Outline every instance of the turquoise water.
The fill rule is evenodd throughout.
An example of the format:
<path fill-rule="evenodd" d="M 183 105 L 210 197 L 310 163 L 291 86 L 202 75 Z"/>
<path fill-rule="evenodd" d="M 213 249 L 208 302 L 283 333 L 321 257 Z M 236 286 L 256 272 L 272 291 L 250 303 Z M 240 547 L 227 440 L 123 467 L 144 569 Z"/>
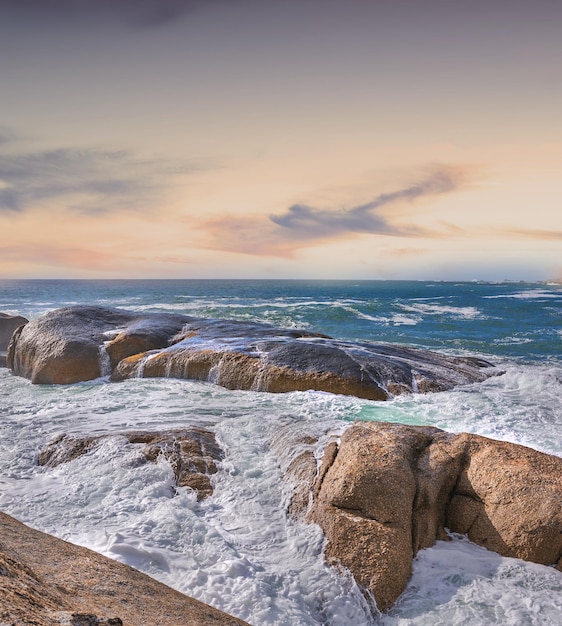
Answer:
<path fill-rule="evenodd" d="M 488 358 L 506 372 L 484 382 L 437 394 L 402 396 L 386 403 L 315 392 L 276 394 L 224 390 L 208 383 L 164 379 L 129 380 L 115 385 L 102 379 L 70 386 L 35 386 L 0 369 L 0 509 L 38 528 L 89 547 L 134 566 L 184 592 L 249 621 L 254 626 L 362 625 L 509 624 L 554 624 L 562 612 L 562 575 L 552 569 L 496 556 L 458 537 L 419 554 L 410 586 L 390 614 L 373 618 L 353 580 L 324 564 L 320 531 L 287 518 L 288 491 L 280 475 L 285 460 L 271 453 L 270 443 L 283 429 L 327 439 L 338 436 L 352 420 L 382 420 L 434 425 L 455 432 L 467 431 L 520 443 L 562 456 L 562 286 L 545 284 L 346 281 L 0 281 L 0 310 L 33 318 L 57 307 L 85 303 L 139 310 L 182 312 L 190 315 L 264 321 L 287 327 L 303 327 L 339 338 L 393 342 Z M 173 474 L 167 462 L 138 466 L 138 450 L 116 434 L 128 430 L 186 426 L 196 424 L 213 427 L 226 453 L 212 499 L 200 503 L 187 488 L 173 498 Z M 92 453 L 58 468 L 37 468 L 36 453 L 50 438 L 60 433 L 114 435 Z"/>

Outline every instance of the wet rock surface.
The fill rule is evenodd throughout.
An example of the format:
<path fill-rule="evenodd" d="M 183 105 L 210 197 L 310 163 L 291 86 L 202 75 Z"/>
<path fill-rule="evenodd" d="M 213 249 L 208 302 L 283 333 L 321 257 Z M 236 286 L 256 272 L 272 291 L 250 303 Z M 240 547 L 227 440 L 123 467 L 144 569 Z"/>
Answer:
<path fill-rule="evenodd" d="M 311 481 L 313 467 L 310 453 L 305 450 L 297 457 L 300 467 L 289 467 L 289 480 L 298 479 L 296 497 L 292 502 L 292 512 L 320 525 L 327 538 L 326 556 L 329 562 L 349 569 L 359 584 L 374 595 L 380 610 L 389 609 L 405 588 L 411 574 L 412 560 L 419 550 L 433 545 L 437 539 L 447 539 L 446 529 L 463 534 L 476 543 L 505 556 L 515 557 L 562 569 L 562 459 L 521 446 L 469 434 L 454 435 L 435 428 L 376 422 L 354 424 L 344 432 L 339 442 L 333 440 L 324 448 L 322 462 Z M 303 491 L 302 479 L 308 482 L 308 492 Z"/>
<path fill-rule="evenodd" d="M 469 357 L 454 357 L 420 349 L 365 342 L 341 341 L 305 331 L 282 329 L 259 323 L 195 318 L 181 315 L 137 313 L 99 307 L 80 306 L 56 310 L 29 324 L 15 334 L 8 351 L 7 362 L 14 373 L 28 378 L 35 383 L 72 383 L 108 375 L 115 381 L 133 377 L 171 377 L 208 381 L 232 389 L 278 392 L 313 389 L 377 400 L 384 400 L 402 393 L 446 390 L 458 385 L 481 381 L 498 372 L 486 361 Z"/>
<path fill-rule="evenodd" d="M 116 436 L 123 437 L 132 444 L 142 445 L 142 452 L 147 461 L 156 462 L 161 455 L 169 462 L 173 470 L 176 484 L 181 487 L 188 487 L 196 491 L 199 500 L 211 495 L 213 491 L 211 476 L 218 471 L 218 464 L 224 457 L 224 453 L 216 441 L 214 433 L 206 429 L 194 427 L 161 432 L 137 431 L 93 437 L 76 437 L 68 435 L 61 435 L 52 440 L 39 452 L 37 461 L 39 465 L 52 467 L 69 462 L 91 451 L 105 439 Z"/>
<path fill-rule="evenodd" d="M 6 367 L 6 352 L 12 336 L 15 330 L 21 326 L 27 324 L 29 320 L 22 316 L 7 314 L 9 313 L 0 312 L 0 367 Z"/>
<path fill-rule="evenodd" d="M 54 626 L 117 626 L 121 625 L 172 626 L 191 624 L 202 626 L 249 626 L 245 622 L 177 592 L 134 569 L 84 548 L 74 545 L 27 527 L 8 515 L 0 513 L 0 623 L 13 625 Z"/>

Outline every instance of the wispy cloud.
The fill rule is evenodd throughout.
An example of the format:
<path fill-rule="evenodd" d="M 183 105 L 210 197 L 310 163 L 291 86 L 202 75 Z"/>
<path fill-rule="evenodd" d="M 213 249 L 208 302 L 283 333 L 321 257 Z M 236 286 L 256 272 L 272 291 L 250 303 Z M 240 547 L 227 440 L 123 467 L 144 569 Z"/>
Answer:
<path fill-rule="evenodd" d="M 0 213 L 12 212 L 16 213 L 41 208 L 46 202 L 56 200 L 57 204 L 77 213 L 104 214 L 110 212 L 126 210 L 141 211 L 148 209 L 161 198 L 165 188 L 173 183 L 175 177 L 181 170 L 172 164 L 160 159 L 140 159 L 125 151 L 106 151 L 65 148 L 21 154 L 0 154 Z M 184 172 L 191 169 L 186 165 Z"/>
<path fill-rule="evenodd" d="M 243 216 L 224 216 L 203 222 L 200 226 L 205 234 L 204 247 L 256 255 L 290 257 L 299 249 L 336 239 L 349 238 L 363 234 L 381 235 L 395 237 L 429 237 L 444 236 L 417 225 L 420 220 L 415 219 L 406 224 L 396 221 L 396 215 L 403 203 L 412 203 L 423 198 L 429 198 L 456 192 L 465 185 L 468 177 L 468 170 L 460 167 L 438 166 L 427 169 L 414 183 L 387 193 L 379 194 L 366 203 L 338 210 L 320 209 L 304 204 L 295 204 L 289 207 L 285 213 L 264 218 Z"/>
<path fill-rule="evenodd" d="M 176 20 L 196 10 L 202 9 L 211 4 L 219 4 L 234 0 L 62 0 L 1 0 L 0 4 L 29 16 L 34 14 L 41 17 L 70 19 L 83 17 L 88 18 L 92 17 L 109 20 L 116 20 L 135 27 L 157 27 Z"/>
<path fill-rule="evenodd" d="M 510 234 L 514 235 L 518 237 L 525 238 L 541 240 L 562 240 L 562 231 L 549 230 L 537 229 L 512 229 L 503 232 L 506 234 Z"/>
<path fill-rule="evenodd" d="M 49 245 L 43 243 L 28 243 L 17 245 L 5 245 L 0 248 L 0 263 L 30 263 L 58 267 L 69 267 L 91 270 L 112 268 L 119 258 L 115 255 L 76 246 L 65 247 Z"/>
<path fill-rule="evenodd" d="M 311 239 L 338 236 L 344 233 L 367 233 L 400 236 L 414 236 L 424 234 L 424 230 L 416 226 L 396 226 L 380 212 L 387 207 L 405 201 L 411 202 L 425 196 L 434 196 L 452 192 L 459 188 L 464 178 L 463 171 L 458 168 L 435 167 L 416 183 L 389 193 L 380 194 L 369 202 L 344 210 L 321 210 L 300 204 L 292 205 L 285 214 L 271 217 L 271 221 L 292 231 L 296 236 Z"/>

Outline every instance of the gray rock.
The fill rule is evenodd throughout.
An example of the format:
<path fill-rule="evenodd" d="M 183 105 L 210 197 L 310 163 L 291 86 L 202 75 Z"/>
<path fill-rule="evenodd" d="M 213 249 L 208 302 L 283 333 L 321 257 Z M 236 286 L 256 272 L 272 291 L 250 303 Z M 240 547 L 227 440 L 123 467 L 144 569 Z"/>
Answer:
<path fill-rule="evenodd" d="M 11 315 L 6 313 L 0 312 L 0 367 L 6 367 L 6 359 L 5 352 L 6 352 L 12 336 L 15 330 L 21 326 L 27 324 L 29 320 L 22 316 L 16 315 Z"/>
<path fill-rule="evenodd" d="M 446 390 L 458 385 L 481 381 L 498 372 L 487 362 L 477 358 L 448 356 L 425 350 L 365 342 L 339 341 L 317 333 L 276 328 L 265 324 L 224 320 L 200 319 L 179 315 L 134 313 L 129 311 L 82 306 L 60 309 L 32 322 L 14 334 L 7 356 L 8 366 L 17 374 L 28 378 L 35 383 L 72 383 L 110 374 L 113 381 L 134 377 L 172 377 L 209 381 L 231 389 L 248 389 L 257 391 L 282 392 L 311 389 L 380 400 L 402 393 Z"/>

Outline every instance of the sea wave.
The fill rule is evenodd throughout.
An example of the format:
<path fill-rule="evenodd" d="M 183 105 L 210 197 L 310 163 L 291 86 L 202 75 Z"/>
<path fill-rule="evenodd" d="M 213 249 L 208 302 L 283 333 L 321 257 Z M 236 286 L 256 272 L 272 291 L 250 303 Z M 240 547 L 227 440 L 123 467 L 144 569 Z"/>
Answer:
<path fill-rule="evenodd" d="M 473 306 L 458 307 L 449 305 L 442 305 L 418 303 L 414 304 L 406 304 L 398 303 L 397 306 L 405 311 L 417 313 L 424 315 L 448 315 L 457 318 L 471 320 L 485 317 L 482 311 Z"/>
<path fill-rule="evenodd" d="M 483 295 L 482 298 L 489 299 L 510 299 L 533 300 L 555 299 L 562 300 L 562 291 L 556 291 L 541 289 L 532 289 L 506 294 Z"/>

